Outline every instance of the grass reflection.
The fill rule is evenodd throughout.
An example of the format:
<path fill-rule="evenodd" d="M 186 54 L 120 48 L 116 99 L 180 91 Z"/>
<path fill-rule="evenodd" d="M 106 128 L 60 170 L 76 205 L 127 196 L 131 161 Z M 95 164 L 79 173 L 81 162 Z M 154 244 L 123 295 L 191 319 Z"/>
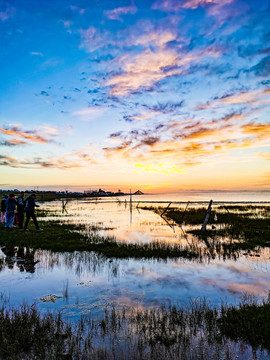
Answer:
<path fill-rule="evenodd" d="M 6 301 L 2 298 L 0 309 L 0 357 L 4 359 L 108 359 L 176 359 L 202 359 L 206 360 L 225 359 L 229 360 L 254 358 L 259 359 L 268 359 L 270 350 L 269 343 L 270 326 L 269 316 L 270 298 L 258 302 L 252 298 L 247 298 L 235 308 L 224 304 L 220 307 L 212 307 L 204 300 L 195 301 L 185 308 L 178 307 L 142 308 L 127 307 L 106 309 L 101 317 L 95 319 L 92 315 L 84 317 L 79 321 L 72 323 L 65 320 L 60 313 L 49 313 L 41 314 L 34 305 L 30 306 L 23 305 L 17 308 L 11 308 Z"/>

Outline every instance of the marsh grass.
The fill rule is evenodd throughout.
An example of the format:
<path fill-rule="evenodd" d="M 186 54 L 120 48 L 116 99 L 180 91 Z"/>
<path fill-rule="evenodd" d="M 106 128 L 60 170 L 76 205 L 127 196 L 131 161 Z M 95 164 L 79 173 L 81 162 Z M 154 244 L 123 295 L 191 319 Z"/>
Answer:
<path fill-rule="evenodd" d="M 192 302 L 187 308 L 177 307 L 166 307 L 142 309 L 133 308 L 106 309 L 101 317 L 95 319 L 91 314 L 73 323 L 64 320 L 60 313 L 53 314 L 49 313 L 41 314 L 34 305 L 30 306 L 23 305 L 18 308 L 11 308 L 4 302 L 0 308 L 0 359 L 113 359 L 117 360 L 128 359 L 140 360 L 157 359 L 183 359 L 188 360 L 202 359 L 206 360 L 225 359 L 247 359 L 255 355 L 257 359 L 269 359 L 269 322 L 264 323 L 269 317 L 269 298 L 260 303 L 250 300 L 242 303 L 237 307 L 228 306 L 224 304 L 219 308 L 213 308 L 204 300 Z"/>
<path fill-rule="evenodd" d="M 268 295 L 268 298 L 263 300 L 259 306 L 257 301 L 251 297 L 241 303 L 239 309 L 232 306 L 223 308 L 222 309 L 220 318 L 218 321 L 219 328 L 224 335 L 232 339 L 241 340 L 249 344 L 256 349 L 261 348 L 267 349 L 270 353 L 270 298 Z"/>
<path fill-rule="evenodd" d="M 202 225 L 204 217 L 206 213 L 206 208 L 191 208 L 184 213 L 184 209 L 174 208 L 170 208 L 163 216 L 169 221 L 173 221 L 177 224 L 182 225 L 188 225 L 190 229 L 186 232 L 197 236 L 199 240 L 203 240 L 207 243 L 215 241 L 219 248 L 215 250 L 222 255 L 231 257 L 234 252 L 236 254 L 241 250 L 249 251 L 270 246 L 270 206 L 254 205 L 233 205 L 231 206 L 223 206 L 213 207 L 209 220 L 207 231 L 201 232 L 197 225 Z M 151 210 L 159 214 L 163 212 L 164 208 L 149 207 L 145 209 Z M 228 211 L 230 215 L 229 219 Z M 224 241 L 221 240 L 223 237 Z"/>
<path fill-rule="evenodd" d="M 137 243 L 133 244 L 119 242 L 113 237 L 100 236 L 96 231 L 85 231 L 85 226 L 64 223 L 56 221 L 45 222 L 39 221 L 40 226 L 44 228 L 44 232 L 38 233 L 34 230 L 32 223 L 29 227 L 30 232 L 24 232 L 16 228 L 10 229 L 0 228 L 0 246 L 11 247 L 18 246 L 22 247 L 24 246 L 29 248 L 50 250 L 59 252 L 88 251 L 94 251 L 107 257 L 122 258 L 158 258 L 162 259 L 184 257 L 190 259 L 200 259 L 201 255 L 199 249 L 191 248 L 179 244 L 171 245 L 155 241 L 145 244 L 141 244 Z"/>

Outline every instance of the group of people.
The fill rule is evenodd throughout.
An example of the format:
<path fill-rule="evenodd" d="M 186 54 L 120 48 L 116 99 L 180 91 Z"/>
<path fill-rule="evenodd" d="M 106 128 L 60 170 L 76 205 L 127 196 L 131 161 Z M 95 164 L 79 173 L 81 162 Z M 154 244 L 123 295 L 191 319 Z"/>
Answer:
<path fill-rule="evenodd" d="M 9 194 L 8 197 L 4 195 L 1 204 L 1 223 L 5 223 L 5 228 L 12 228 L 15 224 L 15 218 L 17 222 L 20 229 L 26 231 L 31 217 L 32 218 L 37 231 L 44 231 L 39 226 L 35 214 L 35 207 L 40 207 L 35 201 L 36 196 L 33 192 L 28 198 L 24 199 L 24 192 L 21 192 L 19 197 L 16 200 L 14 194 Z M 26 214 L 26 220 L 24 225 L 24 214 Z M 17 207 L 17 214 L 16 212 Z"/>

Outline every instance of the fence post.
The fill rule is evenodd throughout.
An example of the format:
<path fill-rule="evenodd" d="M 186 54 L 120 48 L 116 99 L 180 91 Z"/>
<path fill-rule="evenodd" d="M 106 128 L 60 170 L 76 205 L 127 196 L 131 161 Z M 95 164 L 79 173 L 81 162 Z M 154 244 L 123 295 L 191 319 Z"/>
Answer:
<path fill-rule="evenodd" d="M 208 222 L 211 212 L 211 208 L 213 201 L 214 200 L 210 200 L 210 201 L 207 211 L 206 215 L 204 219 L 203 224 L 201 228 L 201 231 L 205 231 L 206 230 L 206 226 Z"/>
<path fill-rule="evenodd" d="M 230 224 L 231 231 L 233 227 L 232 225 L 231 216 L 229 211 L 227 207 L 225 207 L 226 210 L 228 215 L 228 219 Z"/>
<path fill-rule="evenodd" d="M 172 203 L 171 201 L 169 204 L 165 209 L 160 216 L 163 216 L 168 209 Z"/>

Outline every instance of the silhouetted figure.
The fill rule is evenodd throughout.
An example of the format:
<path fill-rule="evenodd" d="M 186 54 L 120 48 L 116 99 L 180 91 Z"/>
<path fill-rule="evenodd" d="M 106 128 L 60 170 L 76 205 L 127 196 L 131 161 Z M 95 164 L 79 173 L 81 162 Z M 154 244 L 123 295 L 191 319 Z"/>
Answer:
<path fill-rule="evenodd" d="M 22 191 L 20 196 L 17 198 L 17 202 L 18 220 L 19 228 L 22 229 L 23 227 L 24 215 L 25 207 L 24 192 Z"/>
<path fill-rule="evenodd" d="M 37 231 L 43 231 L 43 229 L 39 228 L 39 226 L 36 219 L 35 212 L 35 207 L 39 207 L 40 206 L 35 203 L 35 193 L 32 193 L 26 200 L 25 205 L 26 217 L 26 221 L 24 227 L 24 231 L 26 231 L 30 218 L 34 219 L 33 220 Z"/>
<path fill-rule="evenodd" d="M 15 214 L 16 205 L 16 201 L 14 195 L 15 194 L 10 194 L 7 200 L 6 201 L 6 210 L 5 227 L 8 228 L 12 228 Z"/>
<path fill-rule="evenodd" d="M 1 203 L 1 223 L 4 223 L 5 222 L 6 206 L 6 196 L 4 195 L 2 200 Z"/>

